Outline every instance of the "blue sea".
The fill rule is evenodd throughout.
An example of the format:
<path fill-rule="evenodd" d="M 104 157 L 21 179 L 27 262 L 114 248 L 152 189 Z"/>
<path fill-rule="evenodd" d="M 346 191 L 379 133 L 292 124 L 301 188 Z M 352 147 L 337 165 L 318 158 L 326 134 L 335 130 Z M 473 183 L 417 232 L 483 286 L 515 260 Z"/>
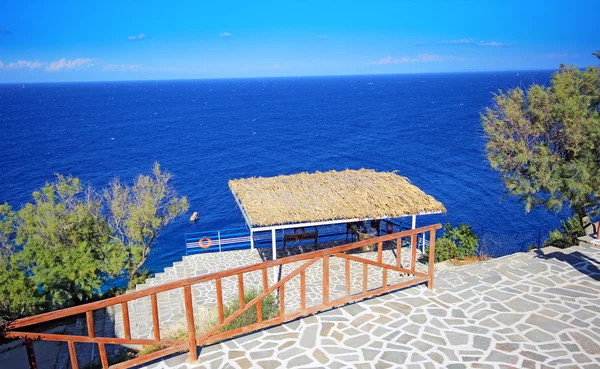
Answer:
<path fill-rule="evenodd" d="M 188 197 L 191 211 L 200 212 L 200 222 L 191 225 L 185 215 L 163 231 L 147 262 L 151 270 L 158 271 L 185 255 L 184 233 L 244 226 L 244 221 L 227 186 L 228 179 L 317 171 L 370 168 L 382 171 L 395 170 L 446 205 L 447 215 L 420 217 L 417 224 L 423 225 L 435 222 L 470 222 L 477 233 L 514 237 L 557 227 L 560 217 L 541 210 L 525 214 L 524 206 L 511 197 L 503 198 L 503 187 L 498 174 L 491 170 L 485 156 L 485 139 L 479 116 L 498 90 L 538 83 L 548 84 L 552 71 L 523 72 L 315 77 L 51 84 L 0 84 L 0 203 L 5 201 L 17 208 L 31 200 L 31 193 L 53 179 L 54 173 L 70 174 L 100 188 L 115 176 L 130 182 L 139 174 L 149 172 L 155 160 L 174 175 L 174 183 L 179 193 Z M 498 255 L 511 251 L 492 243 L 490 253 Z"/>

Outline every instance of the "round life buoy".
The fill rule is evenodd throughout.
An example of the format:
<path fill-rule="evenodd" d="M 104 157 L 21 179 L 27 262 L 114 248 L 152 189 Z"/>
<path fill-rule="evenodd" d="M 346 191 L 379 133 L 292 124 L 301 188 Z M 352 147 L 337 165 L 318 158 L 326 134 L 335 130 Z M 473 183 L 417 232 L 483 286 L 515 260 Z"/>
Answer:
<path fill-rule="evenodd" d="M 301 227 L 302 228 L 298 228 L 294 229 L 294 234 L 297 234 L 299 230 L 301 234 L 302 233 L 306 232 L 305 231 L 305 228 Z"/>
<path fill-rule="evenodd" d="M 210 238 L 204 237 L 203 238 L 199 240 L 199 246 L 204 249 L 205 249 L 209 248 L 212 244 L 212 240 Z"/>
<path fill-rule="evenodd" d="M 390 223 L 387 223 L 386 226 L 386 230 L 388 234 L 389 234 L 393 233 L 395 229 L 394 224 Z"/>

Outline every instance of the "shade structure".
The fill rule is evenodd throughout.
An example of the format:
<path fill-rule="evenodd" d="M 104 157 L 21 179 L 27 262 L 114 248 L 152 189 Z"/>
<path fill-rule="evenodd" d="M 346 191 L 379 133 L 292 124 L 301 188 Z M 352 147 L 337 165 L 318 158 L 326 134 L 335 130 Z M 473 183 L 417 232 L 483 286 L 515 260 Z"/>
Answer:
<path fill-rule="evenodd" d="M 248 227 L 252 229 L 287 225 L 326 222 L 337 222 L 346 220 L 394 218 L 407 216 L 447 212 L 443 204 L 414 185 L 405 177 L 399 175 L 395 172 L 379 172 L 369 169 L 334 171 L 283 175 L 272 177 L 256 177 L 233 180 L 229 181 L 229 186 L 244 216 Z"/>

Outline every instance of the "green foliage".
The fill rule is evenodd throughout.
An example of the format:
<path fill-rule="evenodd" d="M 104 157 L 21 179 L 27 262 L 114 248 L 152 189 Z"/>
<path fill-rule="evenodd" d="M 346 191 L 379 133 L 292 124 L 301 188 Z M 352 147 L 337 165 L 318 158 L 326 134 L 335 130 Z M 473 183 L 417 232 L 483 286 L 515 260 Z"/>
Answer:
<path fill-rule="evenodd" d="M 170 183 L 171 173 L 161 171 L 159 163 L 155 163 L 152 176 L 140 174 L 131 187 L 120 182 L 118 178 L 114 179 L 104 193 L 109 209 L 109 215 L 108 219 L 114 232 L 113 242 L 126 250 L 127 258 L 126 265 L 127 277 L 130 281 L 130 287 L 134 286 L 136 281 L 140 278 L 139 273 L 151 250 L 152 245 L 164 227 L 189 209 L 186 197 L 179 198 Z"/>
<path fill-rule="evenodd" d="M 0 263 L 6 263 L 13 251 L 13 247 L 12 238 L 16 230 L 15 222 L 16 218 L 16 214 L 7 203 L 0 205 Z"/>
<path fill-rule="evenodd" d="M 224 332 L 257 323 L 257 316 L 256 305 L 254 305 L 231 322 L 223 327 L 219 332 Z M 218 315 L 213 311 L 206 310 L 200 315 L 199 319 L 202 325 L 195 327 L 196 336 L 201 336 L 219 324 Z M 262 309 L 262 317 L 263 321 L 275 318 L 279 315 L 279 309 L 277 301 L 273 295 L 268 295 L 261 301 Z M 224 317 L 227 318 L 236 312 L 240 309 L 240 303 L 239 298 L 235 298 L 234 300 L 224 306 Z M 185 340 L 187 336 L 187 329 L 180 329 L 166 336 L 168 340 Z M 146 345 L 139 351 L 138 356 L 142 356 L 154 352 L 158 351 L 166 347 L 158 345 Z M 244 300 L 247 304 L 263 292 L 257 289 L 249 289 L 244 291 Z"/>
<path fill-rule="evenodd" d="M 121 196 L 123 206 L 115 207 L 110 198 L 101 197 L 90 187 L 84 188 L 78 179 L 57 175 L 56 180 L 33 193 L 33 200 L 15 213 L 7 203 L 0 206 L 0 318 L 9 320 L 43 311 L 94 300 L 101 297 L 101 289 L 110 278 L 127 276 L 133 284 L 149 276 L 149 272 L 143 266 L 152 243 L 166 225 L 187 209 L 187 199 L 178 199 L 169 183 L 170 174 L 161 172 L 159 166 L 155 164 L 153 176 L 139 176 L 133 187 L 121 185 L 117 178 L 106 191 Z M 114 190 L 113 184 L 119 184 L 120 191 Z"/>
<path fill-rule="evenodd" d="M 254 305 L 221 329 L 220 332 L 224 332 L 257 323 L 257 316 L 256 305 Z M 263 321 L 271 319 L 279 315 L 279 310 L 278 303 L 272 294 L 265 297 L 262 301 L 262 315 Z M 240 309 L 240 303 L 239 298 L 224 307 L 224 316 L 226 318 L 232 315 Z M 261 294 L 262 291 L 255 289 L 244 290 L 244 298 L 245 302 L 249 302 Z M 217 325 L 218 320 L 213 322 L 213 326 Z"/>
<path fill-rule="evenodd" d="M 10 321 L 22 317 L 35 314 L 44 310 L 47 305 L 46 297 L 38 290 L 32 278 L 27 277 L 24 270 L 13 260 L 9 260 L 4 262 L 0 262 L 0 320 Z"/>
<path fill-rule="evenodd" d="M 457 259 L 459 260 L 476 255 L 479 241 L 478 237 L 473 231 L 471 226 L 466 224 L 459 224 L 459 226 L 455 228 L 450 225 L 450 223 L 446 223 L 444 227 L 444 236 L 436 240 L 435 249 L 435 261 L 438 262 Z"/>
<path fill-rule="evenodd" d="M 0 320 L 10 320 L 36 313 L 42 309 L 44 305 L 44 300 L 31 279 L 26 277 L 25 272 L 13 257 L 14 249 L 14 235 L 16 231 L 16 215 L 7 203 L 0 206 Z"/>
<path fill-rule="evenodd" d="M 573 208 L 581 220 L 588 208 L 594 215 L 600 213 L 600 97 L 600 67 L 590 67 L 583 71 L 574 66 L 561 65 L 560 70 L 554 74 L 549 88 L 535 84 L 529 87 L 526 92 L 520 88 L 498 93 L 494 98 L 494 105 L 481 115 L 482 124 L 488 140 L 486 144 L 487 156 L 492 167 L 500 173 L 508 193 L 519 197 L 528 213 L 533 207 L 542 206 L 549 210 L 559 211 L 566 205 Z"/>
<path fill-rule="evenodd" d="M 578 217 L 573 216 L 565 221 L 561 221 L 561 226 L 557 229 L 550 232 L 549 239 L 544 242 L 544 247 L 551 246 L 562 248 L 567 248 L 578 244 L 578 237 L 584 236 L 585 232 Z"/>
<path fill-rule="evenodd" d="M 47 184 L 39 191 L 33 192 L 34 202 L 26 204 L 18 213 L 18 228 L 16 242 L 23 247 L 22 251 L 15 255 L 16 260 L 25 268 L 35 284 L 52 296 L 53 307 L 60 307 L 71 304 L 76 304 L 89 300 L 94 294 L 99 292 L 108 277 L 114 276 L 121 270 L 124 259 L 123 252 L 109 243 L 110 229 L 101 211 L 100 199 L 95 197 L 91 189 L 84 190 L 78 179 L 57 175 L 56 182 Z"/>

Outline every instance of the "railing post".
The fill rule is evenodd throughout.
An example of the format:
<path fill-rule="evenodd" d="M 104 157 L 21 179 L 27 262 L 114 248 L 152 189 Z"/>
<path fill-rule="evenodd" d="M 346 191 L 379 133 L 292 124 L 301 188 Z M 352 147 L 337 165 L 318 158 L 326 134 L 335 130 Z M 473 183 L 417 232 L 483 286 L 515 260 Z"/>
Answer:
<path fill-rule="evenodd" d="M 69 351 L 71 364 L 72 369 L 79 369 L 78 361 L 76 353 L 75 343 L 71 341 L 69 341 L 68 344 Z"/>
<path fill-rule="evenodd" d="M 428 274 L 429 280 L 427 284 L 428 284 L 428 289 L 432 290 L 434 286 L 434 274 L 435 252 L 435 243 L 436 231 L 435 229 L 431 231 L 430 232 L 429 252 L 428 269 Z"/>
<path fill-rule="evenodd" d="M 306 274 L 304 269 L 300 273 L 300 286 L 301 310 L 303 311 L 306 307 Z"/>
<path fill-rule="evenodd" d="M 280 318 L 282 318 L 283 319 L 285 315 L 285 284 L 282 284 L 279 288 L 279 302 Z"/>
<path fill-rule="evenodd" d="M 382 263 L 382 248 L 383 244 L 384 243 L 380 242 L 378 244 L 378 252 L 377 261 L 380 263 Z"/>
<path fill-rule="evenodd" d="M 238 276 L 238 292 L 239 298 L 240 308 L 244 308 L 245 306 L 244 284 L 243 277 L 243 273 L 239 273 Z"/>
<path fill-rule="evenodd" d="M 401 261 L 402 256 L 401 255 L 402 241 L 402 237 L 400 237 L 396 239 L 396 265 L 399 269 L 402 266 Z"/>
<path fill-rule="evenodd" d="M 363 291 L 365 294 L 368 290 L 368 265 L 365 263 L 363 263 Z"/>
<path fill-rule="evenodd" d="M 95 338 L 95 333 L 93 315 L 93 311 L 86 311 L 86 320 L 88 331 L 88 336 L 91 338 Z M 108 359 L 106 354 L 105 343 L 97 343 L 100 357 L 103 369 L 108 369 Z"/>
<path fill-rule="evenodd" d="M 124 334 L 126 339 L 131 339 L 130 319 L 129 314 L 128 305 L 127 301 L 121 303 L 122 313 L 123 322 L 124 326 Z"/>
<path fill-rule="evenodd" d="M 224 310 L 222 294 L 222 288 L 221 279 L 219 278 L 215 280 L 216 286 L 217 307 L 218 311 L 218 315 L 219 323 L 222 324 L 224 320 Z"/>
<path fill-rule="evenodd" d="M 24 341 L 28 358 L 30 369 L 38 369 L 34 350 L 32 340 L 28 338 L 27 337 Z"/>
<path fill-rule="evenodd" d="M 417 234 L 412 234 L 411 237 L 411 271 L 413 271 L 414 272 L 416 268 L 416 258 L 417 238 Z"/>
<path fill-rule="evenodd" d="M 345 259 L 345 286 L 346 298 L 349 298 L 350 296 L 350 261 L 349 259 Z"/>
<path fill-rule="evenodd" d="M 186 315 L 188 340 L 189 347 L 190 361 L 197 361 L 197 347 L 195 331 L 195 327 L 193 311 L 192 294 L 191 288 L 189 285 L 184 287 L 184 294 Z"/>
<path fill-rule="evenodd" d="M 156 340 L 160 340 L 160 334 L 159 317 L 158 312 L 157 295 L 152 293 L 151 298 L 152 317 L 153 327 L 153 331 L 154 339 Z"/>
<path fill-rule="evenodd" d="M 329 255 L 325 255 L 323 258 L 323 304 L 327 304 L 329 301 Z"/>

